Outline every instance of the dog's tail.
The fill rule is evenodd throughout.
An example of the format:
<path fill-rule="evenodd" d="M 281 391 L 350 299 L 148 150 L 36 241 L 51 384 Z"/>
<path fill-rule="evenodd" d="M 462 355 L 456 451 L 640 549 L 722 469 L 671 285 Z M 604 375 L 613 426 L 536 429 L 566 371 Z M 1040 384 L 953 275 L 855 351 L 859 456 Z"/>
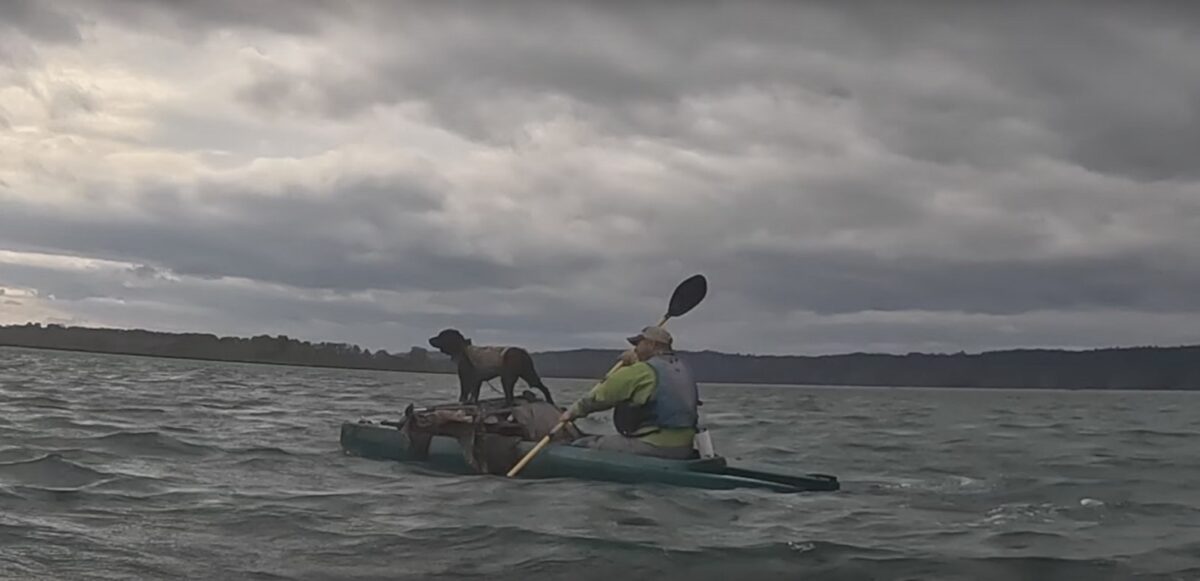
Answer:
<path fill-rule="evenodd" d="M 532 386 L 538 389 L 543 393 L 545 397 L 547 402 L 553 405 L 555 404 L 553 399 L 547 386 L 544 385 L 539 379 L 538 383 Z"/>
<path fill-rule="evenodd" d="M 532 365 L 532 358 L 528 355 L 525 356 L 529 358 L 529 368 L 525 378 L 526 382 L 531 386 L 541 391 L 545 397 L 546 401 L 553 405 L 555 403 L 548 388 L 544 383 Z"/>

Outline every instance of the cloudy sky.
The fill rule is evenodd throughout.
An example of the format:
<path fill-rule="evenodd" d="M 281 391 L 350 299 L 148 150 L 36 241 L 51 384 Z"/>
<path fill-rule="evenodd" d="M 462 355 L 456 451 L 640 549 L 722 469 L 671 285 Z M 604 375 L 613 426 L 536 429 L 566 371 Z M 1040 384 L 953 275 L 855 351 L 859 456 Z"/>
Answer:
<path fill-rule="evenodd" d="M 1185 2 L 1106 3 L 804 2 L 323 1 L 2 0 L 0 18 L 0 323 L 35 321 L 248 335 L 270 333 L 401 351 L 452 325 L 477 340 L 538 348 L 620 347 L 620 337 L 660 317 L 673 285 L 699 271 L 710 278 L 710 297 L 694 313 L 670 323 L 684 349 L 797 354 L 981 350 L 1021 346 L 1072 347 L 1200 343 L 1200 12 Z"/>

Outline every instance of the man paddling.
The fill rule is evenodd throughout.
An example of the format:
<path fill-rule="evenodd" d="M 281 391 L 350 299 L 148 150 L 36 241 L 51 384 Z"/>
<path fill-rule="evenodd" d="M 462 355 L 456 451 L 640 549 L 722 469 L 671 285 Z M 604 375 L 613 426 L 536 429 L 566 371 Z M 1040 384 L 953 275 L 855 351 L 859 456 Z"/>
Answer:
<path fill-rule="evenodd" d="M 660 326 L 651 326 L 627 340 L 635 347 L 621 356 L 623 366 L 566 410 L 560 418 L 564 422 L 608 409 L 614 409 L 613 420 L 618 435 L 588 436 L 573 441 L 570 445 L 673 459 L 693 458 L 697 455 L 693 445 L 698 423 L 698 388 L 687 366 L 673 351 L 673 337 Z"/>

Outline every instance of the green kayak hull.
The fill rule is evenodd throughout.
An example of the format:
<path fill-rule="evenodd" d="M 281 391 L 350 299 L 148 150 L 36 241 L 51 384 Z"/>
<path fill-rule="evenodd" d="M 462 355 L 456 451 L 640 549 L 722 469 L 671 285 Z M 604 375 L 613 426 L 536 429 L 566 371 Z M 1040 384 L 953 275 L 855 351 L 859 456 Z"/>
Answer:
<path fill-rule="evenodd" d="M 731 466 L 721 457 L 691 460 L 672 460 L 555 444 L 546 447 L 528 463 L 518 477 L 523 479 L 568 478 L 634 484 L 653 483 L 714 490 L 753 488 L 785 493 L 839 490 L 840 486 L 836 477 L 823 474 L 788 474 L 760 468 Z M 466 461 L 460 443 L 454 438 L 446 436 L 432 436 L 426 458 L 418 460 L 409 456 L 409 442 L 405 433 L 391 426 L 362 422 L 344 422 L 341 427 L 340 442 L 344 453 L 360 457 L 419 463 L 443 472 L 467 475 L 478 474 Z M 535 442 L 522 441 L 516 446 L 522 456 L 536 446 Z"/>

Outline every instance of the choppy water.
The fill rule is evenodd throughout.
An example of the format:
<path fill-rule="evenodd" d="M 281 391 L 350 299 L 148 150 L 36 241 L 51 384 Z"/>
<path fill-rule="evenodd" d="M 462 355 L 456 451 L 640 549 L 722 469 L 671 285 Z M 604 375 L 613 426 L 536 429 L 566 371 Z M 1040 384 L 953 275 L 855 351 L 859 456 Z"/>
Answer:
<path fill-rule="evenodd" d="M 799 496 L 749 491 L 720 492 L 575 481 L 512 481 L 501 478 L 446 476 L 403 465 L 344 456 L 337 443 L 340 421 L 382 416 L 415 401 L 446 400 L 457 395 L 453 377 L 179 361 L 0 348 L 0 579 L 731 579 L 1200 580 L 1200 393 L 1114 393 L 705 386 L 707 416 L 719 450 L 731 457 L 838 474 L 844 491 Z M 550 385 L 563 402 L 584 391 L 588 381 L 553 381 Z M 600 432 L 608 426 L 588 418 L 583 427 Z"/>

